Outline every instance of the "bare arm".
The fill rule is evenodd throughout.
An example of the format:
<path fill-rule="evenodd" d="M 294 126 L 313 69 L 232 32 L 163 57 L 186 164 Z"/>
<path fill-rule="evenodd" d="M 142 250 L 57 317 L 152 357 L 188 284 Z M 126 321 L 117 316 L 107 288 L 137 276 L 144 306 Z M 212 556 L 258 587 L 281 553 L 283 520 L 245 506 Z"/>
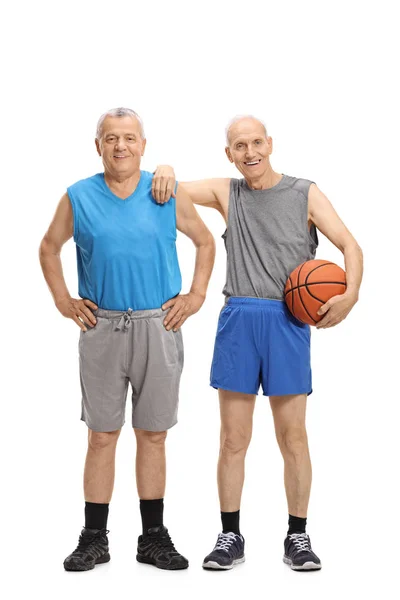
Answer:
<path fill-rule="evenodd" d="M 208 179 L 191 182 L 184 182 L 180 184 L 188 193 L 193 203 L 196 204 L 216 209 L 224 215 L 224 212 L 227 216 L 227 209 L 229 196 L 230 182 L 230 178 L 217 178 L 213 179 Z"/>
<path fill-rule="evenodd" d="M 215 178 L 189 182 L 180 183 L 180 188 L 184 188 L 189 195 L 193 203 L 204 206 L 217 209 L 226 219 L 227 215 L 230 183 L 230 178 Z M 163 204 L 169 201 L 170 197 L 175 197 L 173 192 L 176 182 L 174 170 L 170 165 L 159 165 L 156 170 L 152 182 L 152 192 L 153 196 L 158 203 Z"/>
<path fill-rule="evenodd" d="M 319 314 L 328 314 L 318 323 L 317 328 L 330 327 L 337 324 L 345 318 L 358 300 L 359 293 L 363 272 L 363 253 L 353 236 L 341 220 L 328 199 L 314 183 L 309 189 L 309 218 L 324 235 L 343 253 L 345 262 L 347 286 L 346 292 L 342 295 L 332 298 L 320 309 Z"/>
<path fill-rule="evenodd" d="M 196 247 L 196 258 L 193 279 L 189 294 L 177 296 L 164 304 L 163 309 L 171 308 L 164 321 L 167 330 L 173 328 L 175 332 L 190 315 L 198 311 L 202 305 L 204 301 L 215 258 L 215 244 L 214 239 L 195 209 L 187 192 L 179 186 L 176 198 L 176 215 L 177 229 L 190 238 Z"/>
<path fill-rule="evenodd" d="M 85 320 L 86 322 L 95 324 L 96 320 L 90 308 L 97 309 L 97 306 L 89 300 L 80 300 L 71 298 L 64 278 L 61 260 L 60 256 L 62 247 L 73 235 L 73 216 L 71 204 L 68 195 L 64 194 L 59 203 L 52 221 L 40 245 L 39 252 L 40 261 L 43 273 L 58 310 L 65 316 L 72 319 L 79 325 L 82 330 L 86 331 L 86 328 L 80 319 Z"/>

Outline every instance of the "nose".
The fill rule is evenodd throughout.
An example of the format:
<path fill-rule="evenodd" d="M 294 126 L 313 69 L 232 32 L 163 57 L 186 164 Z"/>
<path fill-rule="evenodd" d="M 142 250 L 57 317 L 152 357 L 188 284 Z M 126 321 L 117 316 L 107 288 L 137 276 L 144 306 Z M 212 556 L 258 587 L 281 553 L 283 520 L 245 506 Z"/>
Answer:
<path fill-rule="evenodd" d="M 126 145 L 124 140 L 123 138 L 119 138 L 116 143 L 115 145 L 115 149 L 120 151 L 124 149 L 125 149 Z"/>
<path fill-rule="evenodd" d="M 255 154 L 254 150 L 250 145 L 246 150 L 245 156 L 246 160 L 246 161 L 250 161 L 254 159 L 255 158 Z"/>

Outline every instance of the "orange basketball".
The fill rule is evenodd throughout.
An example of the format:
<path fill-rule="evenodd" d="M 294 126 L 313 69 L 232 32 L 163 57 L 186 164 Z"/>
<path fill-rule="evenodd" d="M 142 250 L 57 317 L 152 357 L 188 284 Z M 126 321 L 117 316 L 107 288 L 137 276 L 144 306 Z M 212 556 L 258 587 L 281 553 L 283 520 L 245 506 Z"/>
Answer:
<path fill-rule="evenodd" d="M 344 293 L 346 289 L 346 274 L 344 270 L 334 263 L 324 260 L 310 260 L 300 265 L 290 274 L 285 287 L 285 300 L 288 307 L 293 316 L 304 323 L 311 325 L 315 325 L 324 317 L 318 315 L 317 312 L 321 306 L 334 296 L 339 295 Z"/>

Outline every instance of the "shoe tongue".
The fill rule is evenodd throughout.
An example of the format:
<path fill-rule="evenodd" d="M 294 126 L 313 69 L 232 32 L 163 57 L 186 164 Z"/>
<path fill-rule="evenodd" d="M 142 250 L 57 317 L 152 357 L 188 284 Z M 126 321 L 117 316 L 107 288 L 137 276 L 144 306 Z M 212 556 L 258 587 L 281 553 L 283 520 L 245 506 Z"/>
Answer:
<path fill-rule="evenodd" d="M 160 526 L 153 527 L 148 529 L 147 532 L 149 535 L 167 532 L 167 530 L 165 526 L 164 525 L 160 525 Z"/>
<path fill-rule="evenodd" d="M 82 533 L 84 535 L 93 535 L 97 534 L 100 530 L 98 529 L 94 529 L 86 528 L 87 527 L 83 528 Z"/>

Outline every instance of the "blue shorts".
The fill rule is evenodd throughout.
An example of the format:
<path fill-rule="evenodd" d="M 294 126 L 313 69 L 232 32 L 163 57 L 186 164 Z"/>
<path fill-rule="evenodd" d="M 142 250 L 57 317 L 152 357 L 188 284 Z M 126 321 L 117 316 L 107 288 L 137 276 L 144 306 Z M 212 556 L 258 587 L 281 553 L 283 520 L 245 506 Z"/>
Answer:
<path fill-rule="evenodd" d="M 212 365 L 210 385 L 216 388 L 248 394 L 257 394 L 261 383 L 264 395 L 268 396 L 310 394 L 312 390 L 310 355 L 310 327 L 295 319 L 288 310 L 284 301 L 255 298 L 237 297 L 230 297 L 221 312 L 219 319 Z"/>

